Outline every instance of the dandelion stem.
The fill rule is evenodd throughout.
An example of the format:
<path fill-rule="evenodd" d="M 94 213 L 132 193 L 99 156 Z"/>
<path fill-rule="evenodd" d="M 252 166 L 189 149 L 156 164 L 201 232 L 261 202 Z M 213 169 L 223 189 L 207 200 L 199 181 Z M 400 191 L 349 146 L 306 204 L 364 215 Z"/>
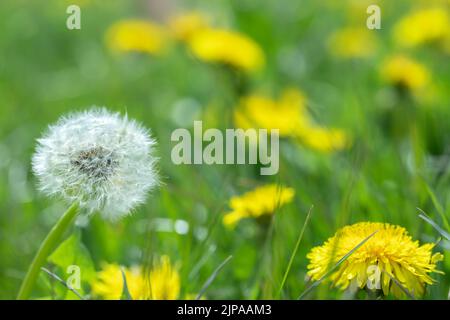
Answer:
<path fill-rule="evenodd" d="M 38 276 L 42 266 L 45 264 L 46 260 L 61 238 L 64 233 L 68 228 L 76 215 L 78 211 L 78 204 L 74 203 L 61 217 L 48 234 L 44 241 L 42 243 L 36 255 L 33 260 L 23 281 L 16 300 L 24 300 L 28 299 Z"/>

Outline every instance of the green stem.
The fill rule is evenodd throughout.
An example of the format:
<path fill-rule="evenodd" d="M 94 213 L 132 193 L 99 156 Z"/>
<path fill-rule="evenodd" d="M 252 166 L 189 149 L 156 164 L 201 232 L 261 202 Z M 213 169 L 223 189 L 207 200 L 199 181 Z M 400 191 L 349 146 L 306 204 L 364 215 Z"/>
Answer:
<path fill-rule="evenodd" d="M 78 204 L 74 203 L 61 217 L 51 230 L 41 245 L 29 268 L 27 273 L 23 281 L 16 300 L 26 300 L 30 295 L 37 278 L 42 267 L 45 263 L 48 257 L 54 249 L 66 230 L 67 230 L 76 215 L 78 211 Z"/>

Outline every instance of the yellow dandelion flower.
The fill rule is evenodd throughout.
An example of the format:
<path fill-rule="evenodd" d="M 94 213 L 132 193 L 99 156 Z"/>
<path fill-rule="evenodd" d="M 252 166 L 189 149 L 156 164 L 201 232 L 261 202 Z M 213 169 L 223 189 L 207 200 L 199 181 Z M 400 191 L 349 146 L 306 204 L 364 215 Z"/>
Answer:
<path fill-rule="evenodd" d="M 420 245 L 418 241 L 413 241 L 406 230 L 402 227 L 384 223 L 362 222 L 347 226 L 341 229 L 321 246 L 314 247 L 307 256 L 310 261 L 308 275 L 314 280 L 318 280 L 326 274 L 330 267 L 334 265 L 368 236 L 377 231 L 374 235 L 343 262 L 329 277 L 333 284 L 344 290 L 351 285 L 356 285 L 360 288 L 381 289 L 385 296 L 391 293 L 398 297 L 402 296 L 403 292 L 396 281 L 409 291 L 415 296 L 420 296 L 424 294 L 426 284 L 433 284 L 434 280 L 430 277 L 430 273 L 437 272 L 436 263 L 444 257 L 439 253 L 432 254 L 433 244 L 429 243 Z"/>
<path fill-rule="evenodd" d="M 377 39 L 372 31 L 371 31 L 366 28 L 359 28 L 349 27 L 340 30 L 330 35 L 328 42 L 329 48 L 332 54 L 341 58 L 363 58 L 371 56 L 376 52 L 378 44 Z"/>
<path fill-rule="evenodd" d="M 174 300 L 178 298 L 180 293 L 180 276 L 177 270 L 171 265 L 169 256 L 163 256 L 160 261 L 158 261 L 150 272 L 149 278 L 150 292 L 150 298 L 157 300 Z"/>
<path fill-rule="evenodd" d="M 244 129 L 255 128 L 271 130 L 272 129 L 278 129 L 281 137 L 295 136 L 299 130 L 307 125 L 305 98 L 302 92 L 295 89 L 287 89 L 277 102 L 267 97 L 258 95 L 252 95 L 242 98 L 238 107 L 234 113 L 234 119 L 236 126 Z"/>
<path fill-rule="evenodd" d="M 450 41 L 450 19 L 448 9 L 437 7 L 435 8 L 429 8 L 416 11 L 400 20 L 394 27 L 394 38 L 399 45 L 406 47 L 412 47 L 421 45 L 432 42 L 446 41 Z"/>
<path fill-rule="evenodd" d="M 196 33 L 189 39 L 188 44 L 193 54 L 200 59 L 209 62 L 220 63 L 232 66 L 237 69 L 249 72 L 255 71 L 261 68 L 264 63 L 264 55 L 262 50 L 257 43 L 245 35 L 235 32 L 227 30 L 209 28 Z"/>
<path fill-rule="evenodd" d="M 278 129 L 280 137 L 289 137 L 297 139 L 309 148 L 322 152 L 328 152 L 340 150 L 347 148 L 350 144 L 350 140 L 347 134 L 343 130 L 337 129 L 329 129 L 314 124 L 306 108 L 306 99 L 303 93 L 295 89 L 288 89 L 284 91 L 279 100 L 276 101 L 266 97 L 258 95 L 252 95 L 242 98 L 239 105 L 234 112 L 234 121 L 236 126 L 243 129 L 255 128 L 271 130 Z"/>
<path fill-rule="evenodd" d="M 122 267 L 116 264 L 103 264 L 102 270 L 97 273 L 97 278 L 93 283 L 91 289 L 94 296 L 100 297 L 106 300 L 120 300 L 123 290 L 123 277 L 121 271 Z M 138 300 L 145 299 L 146 295 L 146 291 L 145 282 L 143 278 L 139 267 L 135 267 L 131 268 L 123 268 L 127 282 L 128 289 L 132 298 Z"/>
<path fill-rule="evenodd" d="M 148 275 L 144 274 L 141 267 L 123 268 L 116 264 L 104 264 L 101 271 L 98 272 L 96 280 L 92 284 L 91 288 L 94 296 L 108 300 L 116 300 L 120 299 L 123 291 L 123 280 L 121 267 L 124 271 L 130 296 L 135 300 L 146 300 L 150 299 L 161 300 L 173 300 L 178 298 L 180 293 L 180 277 L 178 271 L 171 265 L 169 256 L 163 256 L 155 264 L 149 272 Z"/>
<path fill-rule="evenodd" d="M 318 151 L 323 152 L 329 152 L 341 150 L 347 148 L 350 144 L 350 140 L 347 134 L 343 130 L 337 129 L 331 129 L 320 127 L 315 126 L 311 126 L 302 132 L 301 132 L 299 136 L 302 142 L 307 146 Z"/>
<path fill-rule="evenodd" d="M 423 65 L 403 55 L 397 55 L 387 59 L 381 67 L 381 77 L 387 82 L 395 86 L 404 87 L 412 91 L 424 88 L 430 82 L 430 75 L 427 68 Z"/>
<path fill-rule="evenodd" d="M 170 30 L 171 30 L 175 38 L 181 41 L 186 41 L 190 39 L 193 35 L 209 27 L 209 19 L 203 14 L 199 12 L 194 11 L 190 12 L 184 13 L 171 17 L 168 22 Z"/>
<path fill-rule="evenodd" d="M 258 218 L 266 215 L 270 215 L 274 213 L 276 209 L 292 201 L 295 193 L 294 189 L 281 186 L 273 184 L 261 186 L 240 196 L 235 196 L 231 198 L 229 205 L 232 210 L 224 215 L 223 222 L 227 227 L 233 227 L 239 220 L 246 218 Z"/>
<path fill-rule="evenodd" d="M 166 36 L 163 28 L 153 23 L 143 20 L 129 19 L 131 20 L 123 20 L 116 23 L 109 27 L 106 34 L 106 42 L 108 47 L 117 52 L 141 52 L 156 55 L 161 54 L 164 50 L 166 43 Z"/>

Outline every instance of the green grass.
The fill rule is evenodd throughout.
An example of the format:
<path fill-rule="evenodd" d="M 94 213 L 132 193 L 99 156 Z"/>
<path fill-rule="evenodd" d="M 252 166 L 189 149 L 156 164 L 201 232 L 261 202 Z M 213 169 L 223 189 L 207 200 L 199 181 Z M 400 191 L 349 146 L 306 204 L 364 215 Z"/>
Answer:
<path fill-rule="evenodd" d="M 413 7 L 413 1 L 378 1 L 382 9 L 382 30 L 376 31 L 381 43 L 380 52 L 370 59 L 346 61 L 334 58 L 326 47 L 327 35 L 350 22 L 346 7 L 333 5 L 333 1 L 258 1 L 254 0 L 186 1 L 186 7 L 208 10 L 218 23 L 246 33 L 260 44 L 266 55 L 266 69 L 248 79 L 248 90 L 276 96 L 286 87 L 298 87 L 307 94 L 309 109 L 319 123 L 347 130 L 353 137 L 352 149 L 334 154 L 321 154 L 284 139 L 280 143 L 280 174 L 272 177 L 259 176 L 257 167 L 248 165 L 174 165 L 170 159 L 172 130 L 180 127 L 175 114 L 176 106 L 187 99 L 200 107 L 200 116 L 208 127 L 231 128 L 232 124 L 223 112 L 230 113 L 237 99 L 224 69 L 204 64 L 192 58 L 182 46 L 174 45 L 163 58 L 136 54 L 114 56 L 105 47 L 103 37 L 108 26 L 119 19 L 130 17 L 156 18 L 157 13 L 145 11 L 141 1 L 93 1 L 82 8 L 82 30 L 69 32 L 65 27 L 65 4 L 55 0 L 44 1 L 4 0 L 0 3 L 0 208 L 0 299 L 14 299 L 27 269 L 42 240 L 67 206 L 57 199 L 50 199 L 38 192 L 30 161 L 36 140 L 47 127 L 65 113 L 97 105 L 128 114 L 149 127 L 159 143 L 157 150 L 163 185 L 132 215 L 115 224 L 106 223 L 95 215 L 88 224 L 79 226 L 81 239 L 96 269 L 105 261 L 130 266 L 138 264 L 149 267 L 155 255 L 167 254 L 180 268 L 183 295 L 203 293 L 207 299 L 276 298 L 295 299 L 308 288 L 306 255 L 311 248 L 322 243 L 344 225 L 361 221 L 382 221 L 403 226 L 420 242 L 436 242 L 441 236 L 439 230 L 449 233 L 450 205 L 450 121 L 450 77 L 448 57 L 432 46 L 409 50 L 410 54 L 426 65 L 432 72 L 434 99 L 428 102 L 394 101 L 392 91 L 378 78 L 378 69 L 385 56 L 397 52 L 391 38 L 392 25 Z M 296 189 L 294 202 L 279 209 L 268 226 L 252 220 L 241 221 L 233 230 L 224 228 L 222 220 L 229 198 L 266 182 L 277 182 Z M 449 241 L 443 238 L 436 247 L 446 258 L 438 265 L 445 275 L 435 274 L 436 284 L 428 288 L 425 299 L 447 299 L 450 285 Z M 32 297 L 57 297 L 71 297 L 60 283 L 50 287 L 48 274 L 42 273 Z M 325 281 L 307 296 L 312 299 L 338 299 L 346 296 Z M 161 219 L 186 221 L 190 226 L 187 234 L 161 230 Z M 440 229 L 421 219 L 416 208 L 421 208 Z M 394 129 L 402 127 L 413 116 L 411 128 L 403 132 Z M 216 274 L 215 270 L 225 261 L 229 261 Z M 312 205 L 313 212 L 308 223 L 307 214 Z M 364 23 L 366 14 L 364 9 L 359 18 Z M 64 278 L 64 272 L 49 269 Z"/>

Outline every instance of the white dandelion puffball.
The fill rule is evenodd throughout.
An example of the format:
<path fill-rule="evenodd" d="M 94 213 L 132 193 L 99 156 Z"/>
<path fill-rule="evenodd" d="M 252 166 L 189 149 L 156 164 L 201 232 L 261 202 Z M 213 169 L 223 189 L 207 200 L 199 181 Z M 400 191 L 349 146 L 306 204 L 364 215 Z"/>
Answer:
<path fill-rule="evenodd" d="M 56 124 L 50 126 L 46 134 L 38 140 L 38 145 L 32 160 L 33 171 L 38 178 L 40 189 L 47 194 L 60 196 L 70 203 L 77 202 L 81 208 L 89 213 L 100 211 L 102 217 L 112 220 L 116 220 L 127 214 L 140 203 L 144 202 L 147 194 L 158 182 L 152 150 L 156 142 L 150 136 L 148 131 L 136 122 L 116 113 L 112 113 L 104 108 L 93 108 L 91 110 L 62 117 Z"/>

